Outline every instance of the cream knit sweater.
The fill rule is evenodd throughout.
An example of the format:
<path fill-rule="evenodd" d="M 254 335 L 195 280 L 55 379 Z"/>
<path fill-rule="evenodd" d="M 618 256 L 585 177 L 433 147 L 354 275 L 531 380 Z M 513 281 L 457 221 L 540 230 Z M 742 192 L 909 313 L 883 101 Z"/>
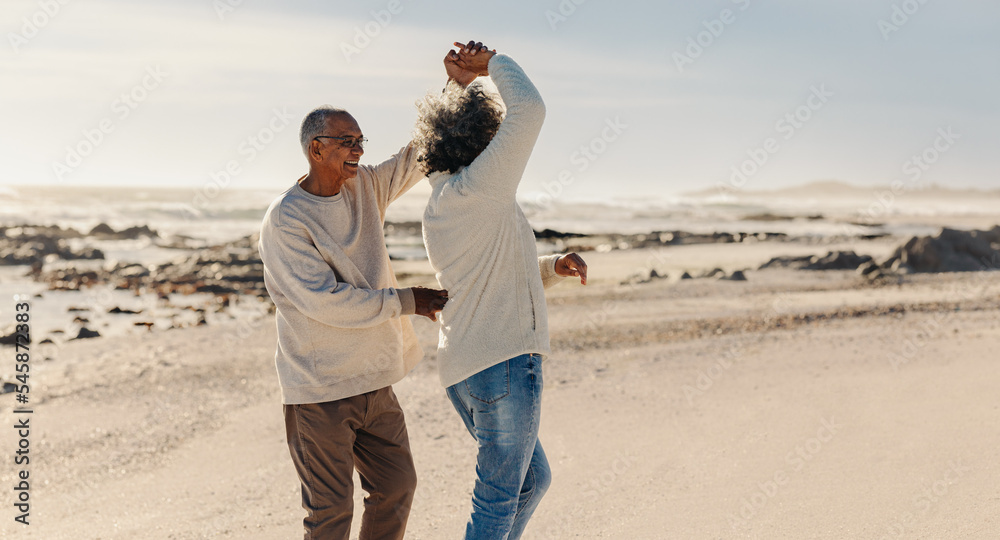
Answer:
<path fill-rule="evenodd" d="M 278 341 L 275 362 L 284 404 L 320 403 L 349 397 L 388 386 L 398 381 L 418 363 L 423 354 L 407 315 L 416 312 L 412 290 L 398 288 L 385 245 L 383 226 L 387 206 L 424 177 L 410 145 L 380 165 L 359 167 L 358 176 L 346 182 L 339 194 L 328 198 L 311 194 L 296 183 L 272 202 L 262 222 L 259 249 L 264 266 L 265 285 L 275 305 Z"/>
<path fill-rule="evenodd" d="M 526 353 L 550 354 L 544 286 L 561 281 L 554 268 L 558 255 L 538 258 L 532 229 L 515 200 L 516 192 L 544 119 L 545 106 L 537 90 L 519 66 L 508 56 L 497 54 L 491 58 L 488 68 L 508 111 L 497 133 L 488 146 L 469 166 L 453 174 L 435 173 L 428 177 L 433 190 L 423 218 L 423 235 L 429 258 L 441 287 L 449 291 L 449 299 L 440 316 L 441 324 L 438 349 L 439 376 L 444 387 L 450 386 L 505 360 Z"/>

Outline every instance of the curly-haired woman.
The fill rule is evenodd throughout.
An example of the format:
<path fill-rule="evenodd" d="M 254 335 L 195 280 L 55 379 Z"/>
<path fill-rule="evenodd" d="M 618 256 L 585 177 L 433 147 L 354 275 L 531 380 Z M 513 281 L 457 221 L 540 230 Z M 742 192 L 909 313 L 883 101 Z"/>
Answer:
<path fill-rule="evenodd" d="M 513 59 L 478 46 L 456 44 L 462 51 L 451 51 L 445 61 L 461 66 L 468 73 L 492 77 L 507 108 L 505 116 L 500 103 L 477 86 L 462 87 L 466 81 L 450 82 L 445 91 L 418 104 L 419 116 L 414 142 L 433 189 L 423 220 L 423 234 L 430 261 L 441 287 L 449 291 L 449 300 L 442 312 L 438 358 L 440 378 L 452 402 L 478 446 L 472 514 L 466 528 L 465 539 L 518 539 L 550 482 L 549 466 L 538 438 L 542 385 L 542 358 L 550 352 L 544 290 L 567 276 L 577 276 L 586 284 L 586 264 L 577 254 L 538 257 L 533 232 L 514 197 L 543 122 L 545 107 L 536 88 Z"/>

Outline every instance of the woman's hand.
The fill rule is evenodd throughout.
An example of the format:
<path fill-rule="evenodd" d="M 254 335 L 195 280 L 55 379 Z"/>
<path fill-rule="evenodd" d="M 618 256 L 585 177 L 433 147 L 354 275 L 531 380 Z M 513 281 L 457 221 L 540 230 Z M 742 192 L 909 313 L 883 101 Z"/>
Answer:
<path fill-rule="evenodd" d="M 475 73 L 478 76 L 488 76 L 488 64 L 490 59 L 496 54 L 496 50 L 491 51 L 484 45 L 480 42 L 475 42 L 471 41 L 466 44 L 456 42 L 452 44 L 460 49 L 456 54 L 457 58 L 456 63 L 464 70 Z"/>
<path fill-rule="evenodd" d="M 576 252 L 561 256 L 555 264 L 555 270 L 558 275 L 566 277 L 580 277 L 582 286 L 587 284 L 587 265 L 581 257 Z"/>

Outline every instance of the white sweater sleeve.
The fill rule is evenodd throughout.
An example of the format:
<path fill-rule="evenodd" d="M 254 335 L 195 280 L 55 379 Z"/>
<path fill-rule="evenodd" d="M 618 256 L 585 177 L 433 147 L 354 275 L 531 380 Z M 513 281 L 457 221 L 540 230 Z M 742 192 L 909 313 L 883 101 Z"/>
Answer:
<path fill-rule="evenodd" d="M 383 217 L 389 204 L 393 202 L 419 182 L 425 175 L 417 159 L 417 151 L 410 142 L 394 155 L 385 161 L 375 166 L 365 166 L 373 187 Z"/>
<path fill-rule="evenodd" d="M 328 325 L 343 328 L 363 328 L 376 326 L 389 319 L 414 313 L 412 290 L 406 289 L 363 289 L 338 281 L 334 271 L 314 246 L 304 228 L 286 226 L 267 227 L 262 230 L 260 255 L 264 264 L 266 276 L 276 290 L 282 295 L 300 312 L 311 318 Z"/>
<path fill-rule="evenodd" d="M 543 285 L 543 288 L 548 288 L 561 282 L 565 277 L 557 274 L 555 270 L 555 264 L 562 255 L 556 254 L 555 255 L 541 256 L 538 259 L 539 270 Z"/>
<path fill-rule="evenodd" d="M 507 108 L 506 115 L 496 134 L 487 147 L 466 169 L 461 176 L 463 188 L 489 198 L 503 200 L 513 200 L 544 120 L 545 112 L 544 103 L 537 89 L 517 63 L 506 55 L 497 54 L 490 59 L 488 67 L 491 78 L 495 83 Z"/>

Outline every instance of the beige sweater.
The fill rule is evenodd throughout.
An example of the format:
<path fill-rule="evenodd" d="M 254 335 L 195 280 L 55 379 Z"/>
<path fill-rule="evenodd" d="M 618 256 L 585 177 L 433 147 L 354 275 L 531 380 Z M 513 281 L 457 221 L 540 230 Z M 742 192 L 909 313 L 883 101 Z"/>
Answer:
<path fill-rule="evenodd" d="M 438 351 L 439 375 L 443 386 L 450 386 L 505 360 L 526 353 L 550 354 L 543 281 L 548 286 L 561 280 L 553 268 L 558 255 L 538 258 L 533 231 L 515 199 L 518 186 L 543 122 L 545 107 L 537 90 L 518 65 L 507 56 L 498 54 L 491 58 L 488 68 L 507 108 L 506 115 L 497 133 L 488 146 L 470 165 L 454 174 L 434 173 L 429 178 L 433 191 L 423 218 L 423 235 L 429 258 L 441 287 L 449 291 L 449 299 L 440 316 L 441 322 Z"/>
<path fill-rule="evenodd" d="M 387 206 L 424 177 L 410 145 L 379 166 L 360 166 L 358 176 L 346 182 L 339 194 L 328 198 L 312 195 L 296 183 L 272 202 L 262 222 L 259 249 L 264 266 L 265 285 L 276 307 L 277 347 L 275 362 L 284 404 L 318 403 L 345 398 L 388 386 L 402 379 L 423 357 L 408 316 L 415 311 L 412 289 L 399 289 L 385 246 L 383 223 Z"/>

